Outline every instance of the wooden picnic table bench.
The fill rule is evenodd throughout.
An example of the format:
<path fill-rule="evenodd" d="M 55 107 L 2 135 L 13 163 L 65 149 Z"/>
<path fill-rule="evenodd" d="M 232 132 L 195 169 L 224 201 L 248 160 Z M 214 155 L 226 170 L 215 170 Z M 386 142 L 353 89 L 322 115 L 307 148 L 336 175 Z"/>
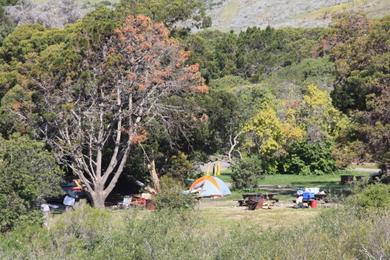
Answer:
<path fill-rule="evenodd" d="M 267 205 L 268 209 L 270 205 L 269 201 L 272 201 L 272 204 L 276 203 L 274 202 L 279 202 L 279 199 L 273 197 L 277 194 L 271 193 L 264 193 L 266 194 L 260 193 L 246 193 L 242 195 L 243 199 L 238 200 L 239 206 L 248 206 L 248 209 L 252 210 L 256 209 L 261 208 L 265 205 Z"/>

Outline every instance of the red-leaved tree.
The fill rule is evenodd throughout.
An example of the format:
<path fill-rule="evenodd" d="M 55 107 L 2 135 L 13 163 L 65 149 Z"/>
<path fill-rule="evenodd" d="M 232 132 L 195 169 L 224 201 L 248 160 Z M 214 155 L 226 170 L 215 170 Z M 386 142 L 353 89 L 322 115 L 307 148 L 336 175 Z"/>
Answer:
<path fill-rule="evenodd" d="M 149 122 L 156 120 L 167 126 L 177 123 L 171 118 L 177 118 L 177 114 L 184 112 L 180 109 L 168 103 L 167 98 L 173 95 L 181 96 L 193 91 L 205 93 L 208 89 L 200 74 L 198 65 L 185 65 L 189 55 L 175 40 L 170 38 L 168 29 L 162 23 L 155 23 L 145 16 L 129 16 L 122 27 L 115 30 L 112 35 L 101 41 L 96 48 L 80 51 L 82 59 L 79 68 L 80 72 L 76 78 L 59 81 L 57 78 L 48 75 L 37 78 L 36 83 L 45 106 L 45 119 L 40 128 L 46 139 L 62 162 L 69 167 L 82 180 L 91 196 L 95 207 L 104 207 L 105 200 L 115 186 L 124 169 L 131 148 L 145 140 L 148 134 L 145 129 Z"/>

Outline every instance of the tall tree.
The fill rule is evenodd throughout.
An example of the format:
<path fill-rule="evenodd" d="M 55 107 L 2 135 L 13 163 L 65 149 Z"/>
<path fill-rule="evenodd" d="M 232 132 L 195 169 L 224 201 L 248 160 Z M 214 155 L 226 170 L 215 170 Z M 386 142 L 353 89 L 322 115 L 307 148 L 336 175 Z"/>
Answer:
<path fill-rule="evenodd" d="M 157 120 L 169 129 L 173 127 L 183 110 L 179 107 L 166 102 L 171 95 L 181 96 L 189 92 L 207 92 L 208 88 L 204 84 L 198 65 L 185 66 L 189 55 L 177 42 L 169 37 L 169 31 L 162 23 L 154 23 L 146 16 L 128 16 L 123 25 L 92 48 L 80 50 L 80 64 L 78 70 L 82 72 L 77 76 L 64 78 L 55 73 L 40 73 L 35 80 L 40 98 L 46 110 L 39 128 L 47 141 L 52 147 L 59 159 L 73 171 L 83 181 L 91 195 L 95 207 L 104 207 L 105 200 L 115 186 L 124 169 L 131 148 L 147 139 L 147 128 L 151 122 Z"/>
<path fill-rule="evenodd" d="M 344 112 L 350 115 L 358 125 L 353 135 L 352 141 L 358 141 L 364 143 L 365 147 L 364 151 L 368 151 L 373 159 L 382 164 L 386 172 L 390 166 L 390 145 L 388 109 L 389 103 L 390 81 L 390 43 L 390 15 L 379 20 L 373 21 L 368 20 L 364 15 L 356 14 L 352 15 L 344 16 L 337 20 L 334 26 L 334 32 L 331 38 L 333 47 L 330 53 L 332 58 L 335 62 L 337 74 L 335 88 L 332 94 L 334 104 Z"/>

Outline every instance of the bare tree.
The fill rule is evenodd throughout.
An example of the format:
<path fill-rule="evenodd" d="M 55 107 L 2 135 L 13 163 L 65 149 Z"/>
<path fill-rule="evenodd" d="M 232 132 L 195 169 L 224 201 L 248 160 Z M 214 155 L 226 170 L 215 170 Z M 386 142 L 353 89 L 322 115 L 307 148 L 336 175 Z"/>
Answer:
<path fill-rule="evenodd" d="M 183 50 L 175 40 L 169 38 L 169 32 L 161 23 L 153 23 L 148 17 L 142 16 L 134 17 L 129 15 L 122 28 L 116 29 L 114 33 L 100 44 L 98 50 L 84 50 L 79 77 L 60 81 L 53 75 L 42 76 L 35 80 L 45 105 L 47 119 L 41 126 L 41 131 L 62 162 L 73 170 L 86 186 L 91 195 L 95 207 L 104 207 L 105 200 L 115 186 L 126 165 L 131 147 L 147 140 L 148 134 L 146 130 L 149 122 L 158 120 L 167 127 L 171 127 L 178 115 L 183 112 L 180 108 L 166 102 L 167 98 L 173 95 L 184 95 L 189 92 L 208 92 L 197 65 L 185 66 L 189 53 Z"/>

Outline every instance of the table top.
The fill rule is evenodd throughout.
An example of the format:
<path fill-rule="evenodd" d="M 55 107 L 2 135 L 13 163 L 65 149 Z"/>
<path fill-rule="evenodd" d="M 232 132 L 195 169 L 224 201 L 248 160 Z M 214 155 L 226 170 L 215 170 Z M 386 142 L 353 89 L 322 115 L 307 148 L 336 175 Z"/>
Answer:
<path fill-rule="evenodd" d="M 243 199 L 252 198 L 258 198 L 262 197 L 265 198 L 272 199 L 274 195 L 277 195 L 274 193 L 245 193 L 243 194 L 242 195 Z"/>

